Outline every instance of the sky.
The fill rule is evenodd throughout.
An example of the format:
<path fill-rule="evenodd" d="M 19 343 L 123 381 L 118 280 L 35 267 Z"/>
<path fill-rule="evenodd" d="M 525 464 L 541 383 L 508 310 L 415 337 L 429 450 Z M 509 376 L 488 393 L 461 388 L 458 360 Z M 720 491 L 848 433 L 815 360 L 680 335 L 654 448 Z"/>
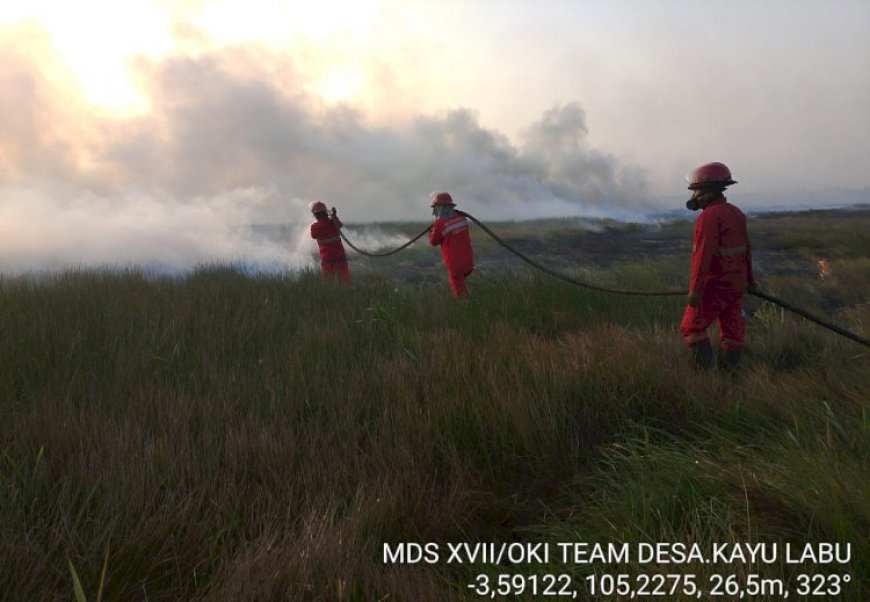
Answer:
<path fill-rule="evenodd" d="M 290 248 L 259 239 L 243 226 L 308 221 L 307 204 L 316 199 L 338 207 L 344 221 L 428 220 L 428 193 L 449 190 L 461 207 L 484 219 L 521 219 L 552 216 L 631 217 L 684 205 L 686 172 L 709 160 L 726 162 L 738 183 L 728 197 L 742 207 L 869 202 L 870 193 L 870 3 L 865 0 L 770 1 L 606 0 L 370 0 L 301 2 L 252 0 L 83 0 L 73 3 L 33 0 L 0 6 L 0 269 L 113 262 L 185 266 L 212 259 L 309 265 L 311 243 L 300 228 Z"/>

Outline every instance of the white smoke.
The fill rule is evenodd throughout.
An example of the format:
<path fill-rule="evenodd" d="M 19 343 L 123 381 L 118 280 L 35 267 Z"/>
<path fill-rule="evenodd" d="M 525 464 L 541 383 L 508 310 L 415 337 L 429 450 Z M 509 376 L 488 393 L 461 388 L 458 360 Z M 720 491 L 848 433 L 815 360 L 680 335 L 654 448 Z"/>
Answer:
<path fill-rule="evenodd" d="M 375 226 L 367 226 L 365 227 L 347 227 L 343 228 L 343 232 L 355 246 L 365 251 L 376 252 L 383 250 L 400 246 L 407 242 L 408 238 L 398 235 L 384 233 L 381 229 Z"/>
<path fill-rule="evenodd" d="M 221 195 L 194 198 L 183 202 L 159 195 L 139 193 L 112 198 L 85 192 L 69 200 L 61 200 L 47 192 L 24 189 L 0 188 L 0 273 L 10 274 L 94 267 L 127 267 L 158 274 L 187 272 L 201 265 L 226 264 L 240 266 L 249 271 L 274 273 L 317 268 L 317 244 L 310 236 L 311 215 L 303 198 L 286 201 L 284 218 L 279 225 L 258 223 L 255 208 L 268 202 L 275 193 L 271 190 L 239 189 Z M 386 233 L 376 225 L 344 227 L 344 232 L 356 246 L 368 252 L 401 246 L 408 240 L 404 236 Z"/>
<path fill-rule="evenodd" d="M 315 265 L 316 244 L 308 236 L 307 200 L 322 200 L 337 207 L 344 221 L 430 220 L 428 191 L 449 190 L 460 207 L 485 220 L 573 215 L 611 215 L 638 208 L 644 187 L 641 172 L 588 145 L 586 115 L 578 103 L 553 107 L 525 130 L 526 143 L 519 147 L 500 132 L 483 127 L 475 111 L 461 107 L 435 115 L 420 115 L 406 123 L 377 126 L 349 107 L 328 107 L 305 93 L 290 56 L 255 47 L 224 48 L 194 56 L 174 56 L 139 63 L 138 74 L 152 110 L 132 118 L 97 114 L 78 98 L 57 88 L 44 72 L 53 55 L 48 40 L 13 29 L 0 31 L 0 114 L 15 119 L 0 119 L 0 270 L 7 272 L 99 265 L 135 265 L 153 270 L 176 271 L 211 262 L 246 264 L 264 270 L 297 269 Z M 362 249 L 375 250 L 402 244 L 406 239 L 374 230 L 353 228 L 348 234 Z"/>
<path fill-rule="evenodd" d="M 2 189 L 0 193 L 0 271 L 7 273 L 61 269 L 70 267 L 127 266 L 154 272 L 186 271 L 202 264 L 238 264 L 264 271 L 295 270 L 313 265 L 312 249 L 306 226 L 299 223 L 291 227 L 286 245 L 257 233 L 250 225 L 248 201 L 258 196 L 258 191 L 240 190 L 212 197 L 194 199 L 187 202 L 172 202 L 152 196 L 132 195 L 111 198 L 86 192 L 68 201 L 62 201 L 42 191 Z"/>

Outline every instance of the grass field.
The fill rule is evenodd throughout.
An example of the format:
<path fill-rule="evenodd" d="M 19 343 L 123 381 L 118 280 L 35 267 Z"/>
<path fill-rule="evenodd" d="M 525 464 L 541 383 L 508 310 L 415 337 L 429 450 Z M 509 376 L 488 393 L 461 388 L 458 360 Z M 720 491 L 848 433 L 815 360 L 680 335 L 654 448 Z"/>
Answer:
<path fill-rule="evenodd" d="M 800 573 L 850 575 L 838 600 L 870 599 L 870 362 L 867 349 L 755 299 L 747 303 L 752 314 L 744 370 L 738 378 L 693 371 L 677 331 L 684 298 L 630 298 L 585 291 L 528 271 L 475 231 L 479 268 L 470 280 L 471 301 L 451 303 L 436 252 L 422 244 L 388 260 L 353 259 L 356 287 L 351 291 L 321 282 L 316 274 L 251 276 L 228 266 L 205 266 L 184 277 L 146 278 L 134 271 L 73 270 L 49 276 L 0 278 L 0 598 L 7 600 L 69 600 L 75 596 L 73 569 L 88 600 L 478 600 L 466 586 L 479 575 L 570 573 L 583 600 L 589 598 L 583 579 L 593 572 L 638 574 L 693 573 L 705 589 L 718 574 L 784 580 L 795 593 Z M 750 224 L 761 287 L 866 337 L 870 336 L 870 211 L 828 212 L 758 216 Z M 384 564 L 384 542 L 520 542 L 697 543 L 707 551 L 714 543 L 851 544 L 848 564 L 771 563 L 570 565 L 554 561 L 535 565 Z M 567 222 L 492 225 L 530 255 L 559 249 L 544 262 L 597 282 L 635 288 L 685 287 L 692 222 L 681 221 L 659 225 L 587 227 Z M 817 256 L 829 259 L 834 276 L 821 282 L 814 267 Z M 420 224 L 391 226 L 395 232 L 417 233 Z M 769 580 L 769 590 L 752 599 L 780 599 Z"/>

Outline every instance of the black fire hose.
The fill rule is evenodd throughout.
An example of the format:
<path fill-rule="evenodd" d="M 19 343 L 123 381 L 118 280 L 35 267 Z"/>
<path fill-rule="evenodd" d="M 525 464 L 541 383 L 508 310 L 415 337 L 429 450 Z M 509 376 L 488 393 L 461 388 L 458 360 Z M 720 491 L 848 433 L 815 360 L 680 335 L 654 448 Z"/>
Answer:
<path fill-rule="evenodd" d="M 667 296 L 686 295 L 688 291 L 646 291 L 615 289 L 592 285 L 567 276 L 541 265 L 510 246 L 476 218 L 462 211 L 456 211 L 472 221 L 506 249 L 530 265 L 561 280 L 589 289 L 603 292 L 626 295 L 643 296 Z M 748 293 L 773 303 L 814 323 L 861 344 L 870 347 L 870 341 L 831 323 L 812 315 L 805 311 L 780 299 L 774 297 L 757 289 L 750 289 Z"/>
<path fill-rule="evenodd" d="M 349 240 L 341 229 L 339 229 L 339 233 L 344 241 L 355 251 L 365 256 L 374 257 L 385 257 L 399 252 L 409 246 L 431 230 L 432 225 L 430 225 L 416 236 L 397 248 L 386 252 L 378 253 L 365 251 L 357 247 Z"/>
<path fill-rule="evenodd" d="M 688 294 L 683 290 L 672 290 L 646 291 L 610 288 L 591 284 L 574 278 L 553 270 L 536 262 L 521 252 L 512 247 L 476 218 L 469 214 L 462 211 L 456 210 L 458 214 L 465 216 L 482 229 L 504 248 L 535 268 L 563 281 L 588 289 L 607 293 L 637 296 L 675 296 Z"/>
<path fill-rule="evenodd" d="M 856 342 L 865 346 L 870 347 L 870 340 L 869 340 L 810 314 L 808 312 L 780 299 L 774 297 L 757 289 L 751 289 L 746 292 L 752 295 L 766 300 L 821 326 L 839 334 Z"/>
<path fill-rule="evenodd" d="M 566 275 L 542 265 L 511 246 L 475 217 L 462 211 L 456 210 L 457 213 L 469 219 L 479 227 L 504 248 L 531 266 L 558 279 L 580 287 L 606 293 L 635 296 L 672 296 L 687 295 L 687 290 L 652 290 L 644 291 L 638 290 L 610 288 L 591 284 Z M 867 339 L 811 314 L 787 302 L 754 288 L 746 291 L 750 294 L 775 304 L 818 325 L 865 346 L 870 347 L 870 343 Z M 373 257 L 383 257 L 397 253 L 409 246 L 428 232 L 432 226 L 430 225 L 411 240 L 393 250 L 381 253 L 368 252 L 358 248 L 349 241 L 343 232 L 339 230 L 342 239 L 353 249 L 363 255 Z"/>

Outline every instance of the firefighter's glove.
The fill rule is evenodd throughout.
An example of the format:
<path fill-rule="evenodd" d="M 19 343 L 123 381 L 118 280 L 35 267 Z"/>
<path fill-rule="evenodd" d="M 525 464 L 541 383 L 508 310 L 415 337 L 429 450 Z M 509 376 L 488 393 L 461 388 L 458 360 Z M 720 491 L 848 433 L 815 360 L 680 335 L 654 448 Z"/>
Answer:
<path fill-rule="evenodd" d="M 696 308 L 700 307 L 701 303 L 701 296 L 699 292 L 695 291 L 689 291 L 687 298 L 687 302 L 689 306 Z"/>
<path fill-rule="evenodd" d="M 329 218 L 334 221 L 337 217 L 337 211 L 335 207 L 334 207 L 329 210 Z"/>

